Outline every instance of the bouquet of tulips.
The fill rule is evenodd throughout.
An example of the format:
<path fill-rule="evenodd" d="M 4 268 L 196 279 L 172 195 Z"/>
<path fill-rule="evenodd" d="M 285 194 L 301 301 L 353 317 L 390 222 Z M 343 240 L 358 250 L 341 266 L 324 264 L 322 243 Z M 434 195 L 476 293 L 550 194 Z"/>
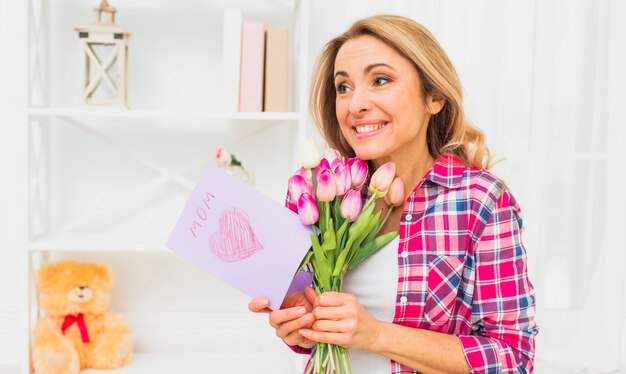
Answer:
<path fill-rule="evenodd" d="M 302 168 L 290 178 L 288 192 L 292 202 L 297 203 L 298 215 L 303 223 L 312 227 L 311 239 L 312 245 L 299 267 L 311 273 L 312 284 L 318 295 L 327 291 L 342 292 L 342 283 L 345 273 L 367 258 L 398 235 L 397 231 L 376 236 L 384 225 L 393 207 L 404 204 L 404 188 L 402 180 L 395 176 L 395 165 L 392 161 L 379 167 L 369 180 L 369 184 L 365 190 L 364 185 L 368 178 L 367 162 L 356 158 L 343 158 L 336 150 L 327 149 L 322 159 L 313 142 L 307 139 L 302 148 Z M 312 359 L 307 366 L 306 373 L 352 373 L 348 349 L 340 346 L 318 342 Z M 381 220 L 382 210 L 374 211 L 379 198 L 384 198 L 389 206 L 386 216 Z"/>

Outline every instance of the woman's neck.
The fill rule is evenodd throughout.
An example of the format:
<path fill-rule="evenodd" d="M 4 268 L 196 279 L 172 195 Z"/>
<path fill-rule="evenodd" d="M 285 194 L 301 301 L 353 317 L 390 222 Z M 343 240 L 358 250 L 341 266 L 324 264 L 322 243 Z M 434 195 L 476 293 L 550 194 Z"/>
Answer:
<path fill-rule="evenodd" d="M 372 172 L 382 165 L 387 162 L 392 161 L 396 164 L 396 176 L 401 177 L 403 181 L 405 194 L 404 198 L 405 202 L 417 185 L 434 163 L 434 158 L 427 152 L 416 152 L 408 157 L 387 157 L 371 161 L 370 165 Z M 381 227 L 380 234 L 385 234 L 393 231 L 398 230 L 404 206 L 400 206 L 393 209 L 386 223 Z M 376 208 L 381 210 L 384 217 L 389 207 L 384 199 L 377 200 Z"/>
<path fill-rule="evenodd" d="M 396 164 L 396 176 L 401 177 L 404 183 L 405 199 L 409 196 L 428 170 L 432 167 L 435 161 L 428 151 L 428 147 L 425 147 L 410 154 L 404 152 L 401 157 L 394 157 L 393 155 L 379 159 L 371 161 L 372 173 L 380 166 L 387 162 L 392 161 Z"/>

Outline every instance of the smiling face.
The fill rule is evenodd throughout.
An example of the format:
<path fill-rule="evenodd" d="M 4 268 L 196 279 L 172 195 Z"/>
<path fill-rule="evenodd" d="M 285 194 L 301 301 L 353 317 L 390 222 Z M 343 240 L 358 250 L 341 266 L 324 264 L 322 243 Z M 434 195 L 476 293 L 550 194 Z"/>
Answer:
<path fill-rule="evenodd" d="M 431 113 L 435 113 L 441 108 L 431 98 L 425 99 L 421 91 L 421 80 L 414 65 L 380 40 L 372 36 L 366 35 L 347 41 L 339 50 L 335 59 L 334 80 L 336 91 L 336 114 L 343 136 L 354 150 L 357 157 L 367 160 L 375 160 L 378 164 L 391 160 L 398 162 L 414 160 L 418 157 L 428 156 L 428 149 L 426 141 L 426 132 Z"/>

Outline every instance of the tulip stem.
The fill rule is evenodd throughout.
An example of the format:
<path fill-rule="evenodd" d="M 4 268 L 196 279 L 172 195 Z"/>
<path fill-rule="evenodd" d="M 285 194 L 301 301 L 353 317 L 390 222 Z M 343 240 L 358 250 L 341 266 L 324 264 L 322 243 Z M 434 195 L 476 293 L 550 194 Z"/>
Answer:
<path fill-rule="evenodd" d="M 396 207 L 391 204 L 388 205 L 388 210 L 386 213 L 385 217 L 381 223 L 377 232 L 375 235 L 376 236 L 378 235 L 384 226 L 390 215 L 392 211 L 392 210 Z"/>
<path fill-rule="evenodd" d="M 327 220 L 325 221 L 324 219 L 326 215 L 325 210 L 325 205 L 322 203 L 321 205 L 317 199 L 316 198 L 317 205 L 318 203 L 319 215 L 319 223 L 320 233 L 323 238 L 324 231 L 325 233 L 327 229 Z"/>
<path fill-rule="evenodd" d="M 368 200 L 365 205 L 362 209 L 362 211 L 366 209 L 370 205 L 375 202 L 377 198 L 377 194 L 375 193 L 373 193 Z"/>
<path fill-rule="evenodd" d="M 317 206 L 320 211 L 320 218 L 323 216 L 323 208 L 324 207 L 320 206 L 320 202 L 317 196 L 317 188 L 318 186 L 316 174 L 314 168 L 310 168 L 311 172 L 313 188 L 313 195 Z M 320 232 L 322 235 L 326 230 L 326 228 L 324 224 L 321 219 L 320 220 L 319 218 L 319 222 Z"/>
<path fill-rule="evenodd" d="M 311 168 L 312 181 L 313 189 L 313 195 L 315 199 L 317 205 L 319 208 L 319 200 L 317 196 L 317 184 L 318 186 L 316 174 L 314 168 Z"/>
<path fill-rule="evenodd" d="M 329 226 L 331 216 L 330 213 L 331 208 L 330 206 L 330 202 L 323 202 L 325 217 L 325 226 L 326 230 L 331 229 L 331 230 L 335 228 Z"/>

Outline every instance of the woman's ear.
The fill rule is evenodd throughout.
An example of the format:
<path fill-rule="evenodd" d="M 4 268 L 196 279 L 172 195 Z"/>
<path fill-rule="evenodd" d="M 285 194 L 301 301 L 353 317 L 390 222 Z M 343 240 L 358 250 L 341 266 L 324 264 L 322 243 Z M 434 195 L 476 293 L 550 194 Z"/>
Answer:
<path fill-rule="evenodd" d="M 427 105 L 428 111 L 431 115 L 435 115 L 440 112 L 443 107 L 445 104 L 445 98 L 439 96 L 433 95 L 429 95 L 427 99 Z"/>

